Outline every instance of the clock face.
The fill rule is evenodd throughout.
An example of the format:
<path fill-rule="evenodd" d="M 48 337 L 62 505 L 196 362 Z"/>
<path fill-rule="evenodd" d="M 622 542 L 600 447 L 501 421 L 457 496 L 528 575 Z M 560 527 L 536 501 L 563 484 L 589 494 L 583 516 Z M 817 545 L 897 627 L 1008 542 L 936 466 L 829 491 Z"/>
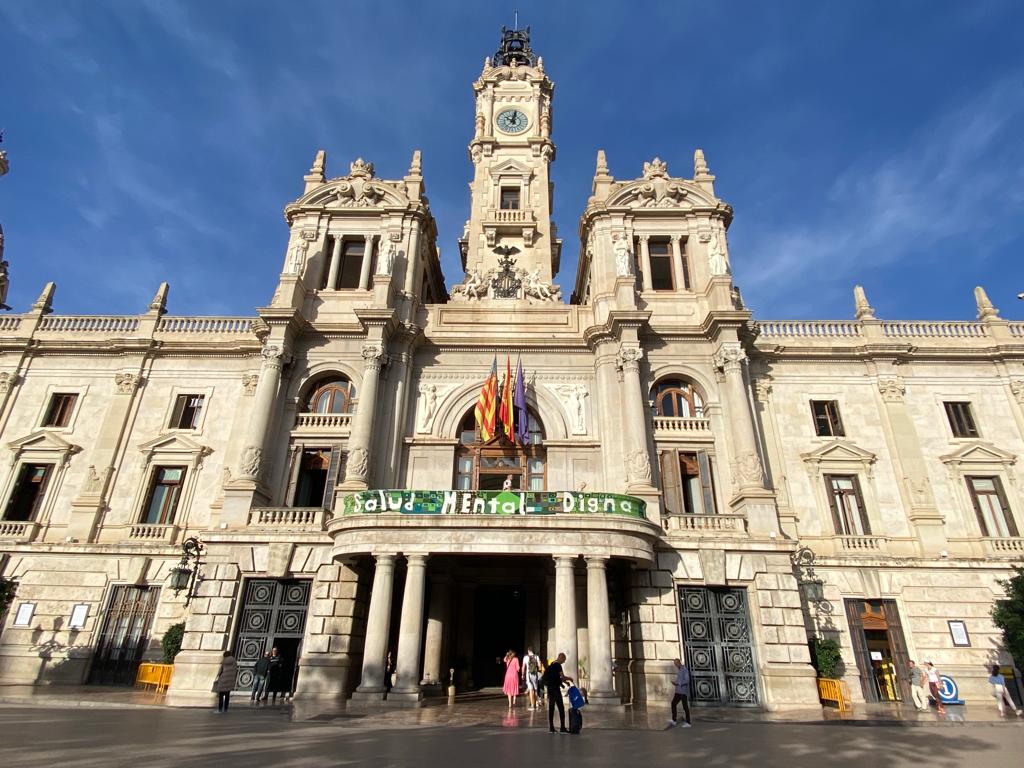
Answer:
<path fill-rule="evenodd" d="M 502 111 L 498 116 L 496 122 L 497 126 L 501 131 L 512 134 L 517 134 L 526 130 L 529 124 L 527 116 L 521 111 L 514 109 Z"/>

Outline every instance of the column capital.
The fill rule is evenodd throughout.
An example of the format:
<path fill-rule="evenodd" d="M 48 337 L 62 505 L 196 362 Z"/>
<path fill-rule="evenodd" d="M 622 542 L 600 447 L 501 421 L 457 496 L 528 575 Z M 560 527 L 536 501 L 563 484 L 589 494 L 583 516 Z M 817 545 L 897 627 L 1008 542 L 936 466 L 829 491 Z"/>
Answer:
<path fill-rule="evenodd" d="M 714 357 L 714 363 L 717 368 L 721 368 L 727 374 L 741 371 L 742 364 L 747 358 L 742 346 L 739 342 L 724 342 L 719 348 Z"/>
<path fill-rule="evenodd" d="M 377 568 L 384 566 L 387 567 L 393 567 L 396 559 L 396 554 L 392 553 L 374 553 L 373 555 Z"/>
<path fill-rule="evenodd" d="M 879 378 L 878 383 L 878 387 L 881 395 L 884 402 L 891 403 L 899 403 L 903 402 L 905 393 L 905 387 L 902 377 L 896 376 L 884 376 Z"/>
<path fill-rule="evenodd" d="M 379 371 L 382 367 L 385 356 L 383 346 L 380 344 L 369 343 L 362 345 L 361 354 L 364 360 L 365 367 L 367 371 Z"/>
<path fill-rule="evenodd" d="M 428 554 L 406 554 L 407 563 L 407 567 L 425 567 L 429 556 Z"/>
<path fill-rule="evenodd" d="M 554 556 L 555 565 L 556 569 L 561 568 L 574 568 L 578 556 Z"/>
<path fill-rule="evenodd" d="M 262 347 L 261 354 L 263 360 L 262 367 L 266 370 L 276 369 L 280 370 L 283 365 L 285 356 L 282 348 L 275 345 L 270 345 Z"/>
<path fill-rule="evenodd" d="M 588 570 L 605 570 L 610 556 L 602 555 L 590 555 L 585 557 L 585 559 Z"/>
<path fill-rule="evenodd" d="M 642 244 L 646 244 L 648 243 L 650 239 L 650 235 L 644 234 L 639 234 L 641 235 L 637 235 L 638 239 Z"/>
<path fill-rule="evenodd" d="M 616 367 L 628 373 L 639 373 L 639 363 L 643 356 L 643 350 L 638 347 L 621 344 L 618 350 L 616 358 Z"/>

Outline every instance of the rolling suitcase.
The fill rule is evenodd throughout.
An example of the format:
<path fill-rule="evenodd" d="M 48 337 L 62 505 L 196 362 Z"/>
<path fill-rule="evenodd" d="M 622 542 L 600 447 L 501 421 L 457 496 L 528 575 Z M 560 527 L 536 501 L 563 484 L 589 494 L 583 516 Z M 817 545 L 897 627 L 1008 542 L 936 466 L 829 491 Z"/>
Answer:
<path fill-rule="evenodd" d="M 580 710 L 574 707 L 569 709 L 568 718 L 568 729 L 570 734 L 580 734 L 583 726 L 583 718 Z"/>

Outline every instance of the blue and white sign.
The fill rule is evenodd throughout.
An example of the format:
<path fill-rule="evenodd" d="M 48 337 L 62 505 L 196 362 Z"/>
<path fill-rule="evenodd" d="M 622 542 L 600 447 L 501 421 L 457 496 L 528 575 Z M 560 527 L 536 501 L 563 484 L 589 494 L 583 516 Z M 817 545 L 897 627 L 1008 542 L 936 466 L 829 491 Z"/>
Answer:
<path fill-rule="evenodd" d="M 950 677 L 946 675 L 940 675 L 939 696 L 943 704 L 949 704 L 961 705 L 965 702 L 959 699 L 959 690 L 955 681 Z"/>

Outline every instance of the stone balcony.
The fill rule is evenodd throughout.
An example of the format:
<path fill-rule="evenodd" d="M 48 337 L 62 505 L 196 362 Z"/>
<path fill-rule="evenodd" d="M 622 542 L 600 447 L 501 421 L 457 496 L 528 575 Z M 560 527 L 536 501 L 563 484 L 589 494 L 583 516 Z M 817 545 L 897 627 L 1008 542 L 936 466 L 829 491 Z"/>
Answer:
<path fill-rule="evenodd" d="M 32 521 L 0 521 L 0 541 L 12 543 L 31 543 L 35 538 L 39 529 L 39 523 Z"/>
<path fill-rule="evenodd" d="M 352 413 L 298 413 L 292 434 L 301 435 L 313 434 L 346 435 L 350 432 L 353 415 Z"/>
<path fill-rule="evenodd" d="M 988 538 L 984 539 L 984 544 L 989 555 L 995 557 L 1008 557 L 1019 558 L 1024 557 L 1024 538 L 1018 537 L 1011 537 L 1009 538 Z"/>
<path fill-rule="evenodd" d="M 385 551 L 460 554 L 584 556 L 622 557 L 640 563 L 653 563 L 654 545 L 661 533 L 660 527 L 647 519 L 645 502 L 637 497 L 615 494 L 550 491 L 537 492 L 521 491 L 499 492 L 444 490 L 371 490 L 341 496 L 340 514 L 328 522 L 328 532 L 334 540 L 334 557 Z"/>
<path fill-rule="evenodd" d="M 888 541 L 886 537 L 866 535 L 840 535 L 835 538 L 838 550 L 845 553 L 861 553 L 875 555 L 887 552 L 888 548 Z"/>
<path fill-rule="evenodd" d="M 127 536 L 129 543 L 160 544 L 175 544 L 180 527 L 176 525 L 164 525 L 140 523 L 129 526 Z"/>
<path fill-rule="evenodd" d="M 674 515 L 665 516 L 663 523 L 664 528 L 670 534 L 727 535 L 745 535 L 747 531 L 747 523 L 745 515 L 725 514 L 701 515 L 690 514 Z"/>
<path fill-rule="evenodd" d="M 653 419 L 654 433 L 655 439 L 677 439 L 694 438 L 709 439 L 713 438 L 710 418 L 689 418 L 656 416 Z"/>
<path fill-rule="evenodd" d="M 252 509 L 249 514 L 248 523 L 248 528 L 273 531 L 323 532 L 331 516 L 329 511 L 321 507 L 262 507 Z"/>

